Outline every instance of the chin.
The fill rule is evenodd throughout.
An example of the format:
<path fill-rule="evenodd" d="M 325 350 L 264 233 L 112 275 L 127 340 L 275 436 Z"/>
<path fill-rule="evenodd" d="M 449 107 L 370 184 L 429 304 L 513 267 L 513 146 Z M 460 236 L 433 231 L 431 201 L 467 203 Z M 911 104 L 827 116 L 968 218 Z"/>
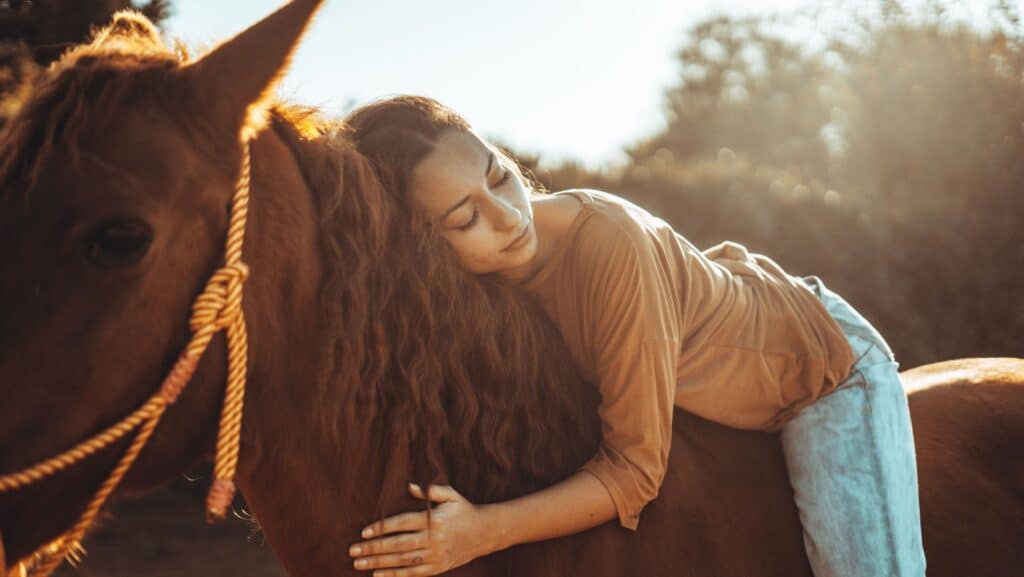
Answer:
<path fill-rule="evenodd" d="M 509 265 L 510 268 L 521 268 L 528 267 L 533 260 L 536 254 L 536 245 L 528 246 L 523 247 L 521 254 L 516 255 L 515 262 Z"/>

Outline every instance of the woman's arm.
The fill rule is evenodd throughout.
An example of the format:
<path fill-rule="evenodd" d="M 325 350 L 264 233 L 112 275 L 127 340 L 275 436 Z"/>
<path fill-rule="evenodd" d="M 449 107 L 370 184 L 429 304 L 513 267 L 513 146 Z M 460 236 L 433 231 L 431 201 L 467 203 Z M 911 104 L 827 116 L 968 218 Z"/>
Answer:
<path fill-rule="evenodd" d="M 616 507 L 607 489 L 595 476 L 585 471 L 579 471 L 570 477 L 546 489 L 509 501 L 485 506 L 487 519 L 494 522 L 491 538 L 493 547 L 490 552 L 498 551 L 515 545 L 560 537 L 581 532 L 616 518 Z"/>
<path fill-rule="evenodd" d="M 364 530 L 363 537 L 375 539 L 353 545 L 350 549 L 357 569 L 374 570 L 375 577 L 404 577 L 436 575 L 465 564 L 477 558 L 519 544 L 550 539 L 580 532 L 616 518 L 616 507 L 607 489 L 594 475 L 580 470 L 570 477 L 550 487 L 510 501 L 484 505 L 473 505 L 450 487 L 434 486 L 429 487 L 430 500 L 440 504 L 433 509 L 429 533 L 425 512 L 404 513 L 375 523 Z M 425 498 L 419 487 L 412 485 L 409 490 L 416 498 Z"/>

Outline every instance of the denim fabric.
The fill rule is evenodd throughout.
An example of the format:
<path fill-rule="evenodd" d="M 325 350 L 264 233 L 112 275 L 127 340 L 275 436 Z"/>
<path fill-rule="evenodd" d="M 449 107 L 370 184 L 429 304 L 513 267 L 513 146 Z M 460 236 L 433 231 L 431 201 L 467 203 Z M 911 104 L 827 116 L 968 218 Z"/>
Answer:
<path fill-rule="evenodd" d="M 915 452 L 908 406 L 892 352 L 878 331 L 843 299 L 825 287 L 817 276 L 800 279 L 817 295 L 845 333 L 857 359 L 850 374 L 835 391 L 802 410 L 781 431 L 783 449 L 803 528 L 806 548 L 815 577 L 924 577 L 925 561 L 921 533 Z"/>

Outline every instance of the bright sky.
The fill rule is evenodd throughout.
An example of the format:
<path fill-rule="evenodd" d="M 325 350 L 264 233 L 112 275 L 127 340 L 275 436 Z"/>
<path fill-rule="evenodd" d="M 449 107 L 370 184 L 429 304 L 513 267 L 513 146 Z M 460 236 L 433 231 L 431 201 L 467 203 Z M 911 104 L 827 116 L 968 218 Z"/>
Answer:
<path fill-rule="evenodd" d="M 706 16 L 718 13 L 747 14 L 757 11 L 788 11 L 807 4 L 807 0 L 538 0 L 501 3 L 476 0 L 327 0 L 298 52 L 283 88 L 285 96 L 339 114 L 353 105 L 395 93 L 416 93 L 435 97 L 461 113 L 482 135 L 499 138 L 521 152 L 540 152 L 547 161 L 574 158 L 592 166 L 619 159 L 623 146 L 658 129 L 662 120 L 662 94 L 678 75 L 675 53 L 687 28 Z M 282 0 L 173 0 L 175 14 L 166 26 L 170 34 L 192 45 L 208 45 L 231 36 L 277 8 Z"/>

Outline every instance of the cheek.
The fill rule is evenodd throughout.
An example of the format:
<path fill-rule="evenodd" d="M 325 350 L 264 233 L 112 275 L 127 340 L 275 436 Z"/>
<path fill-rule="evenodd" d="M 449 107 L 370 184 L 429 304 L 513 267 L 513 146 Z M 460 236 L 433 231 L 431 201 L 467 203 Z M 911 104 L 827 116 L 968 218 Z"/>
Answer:
<path fill-rule="evenodd" d="M 457 233 L 453 232 L 443 235 L 455 253 L 462 267 L 475 274 L 484 274 L 496 271 L 498 249 L 494 245 L 494 239 L 492 235 L 480 233 L 475 234 L 463 232 Z"/>

